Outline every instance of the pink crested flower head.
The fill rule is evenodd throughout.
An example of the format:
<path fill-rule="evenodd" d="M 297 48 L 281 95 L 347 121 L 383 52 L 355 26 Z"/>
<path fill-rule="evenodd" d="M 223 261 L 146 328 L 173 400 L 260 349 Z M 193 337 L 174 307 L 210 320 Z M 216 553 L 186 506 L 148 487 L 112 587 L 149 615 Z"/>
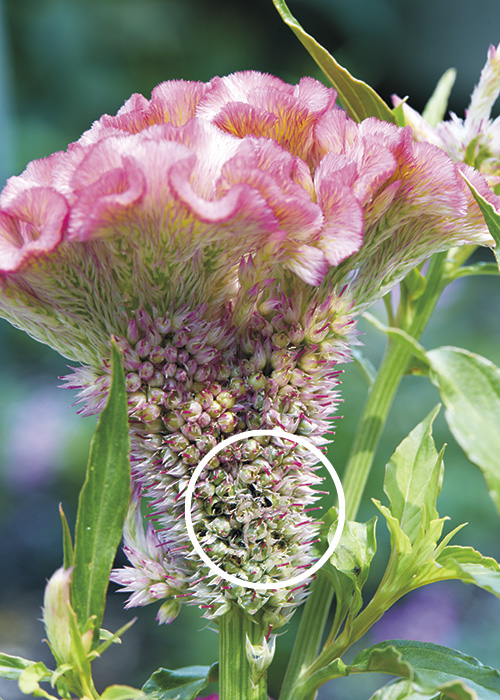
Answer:
<path fill-rule="evenodd" d="M 241 288 L 241 261 L 252 262 L 256 283 L 290 272 L 308 285 L 319 286 L 330 271 L 341 268 L 332 281 L 343 285 L 352 269 L 360 270 L 360 260 L 381 258 L 381 272 L 372 280 L 369 294 L 364 283 L 353 288 L 357 295 L 372 298 L 430 253 L 461 242 L 490 242 L 484 224 L 469 225 L 470 196 L 453 163 L 440 152 L 413 142 L 410 131 L 372 119 L 356 125 L 335 103 L 335 91 L 308 77 L 293 87 L 273 76 L 247 71 L 204 83 L 171 81 L 156 86 L 150 100 L 134 94 L 115 116 L 105 115 L 65 151 L 31 163 L 21 175 L 10 178 L 0 197 L 0 314 L 70 358 L 96 363 L 106 350 L 110 333 L 123 334 L 132 310 L 151 307 L 161 312 L 186 303 L 206 303 L 214 310 L 231 301 Z"/>

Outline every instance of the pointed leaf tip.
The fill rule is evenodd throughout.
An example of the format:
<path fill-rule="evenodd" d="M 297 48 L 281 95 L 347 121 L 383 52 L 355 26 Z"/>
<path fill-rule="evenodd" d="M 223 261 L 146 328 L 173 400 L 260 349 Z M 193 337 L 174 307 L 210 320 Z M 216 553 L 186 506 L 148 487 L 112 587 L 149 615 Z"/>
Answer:
<path fill-rule="evenodd" d="M 80 628 L 84 628 L 91 617 L 95 615 L 94 646 L 98 646 L 98 636 L 104 612 L 105 600 L 111 568 L 121 537 L 130 495 L 130 465 L 129 456 L 130 442 L 128 429 L 127 400 L 124 375 L 121 358 L 117 347 L 114 342 L 111 347 L 112 357 L 112 378 L 108 399 L 100 417 L 91 445 L 86 478 L 80 494 L 75 535 L 74 566 L 71 591 L 73 604 Z"/>
<path fill-rule="evenodd" d="M 450 68 L 442 75 L 437 84 L 422 113 L 423 118 L 432 126 L 437 126 L 445 117 L 450 95 L 456 79 L 457 72 L 454 68 Z"/>
<path fill-rule="evenodd" d="M 500 214 L 495 209 L 492 204 L 485 199 L 463 173 L 461 174 L 471 191 L 483 215 L 490 234 L 496 243 L 493 251 L 500 271 Z"/>
<path fill-rule="evenodd" d="M 401 527 L 413 544 L 421 529 L 423 516 L 427 524 L 438 517 L 436 502 L 441 486 L 443 469 L 441 456 L 437 453 L 432 436 L 432 424 L 440 409 L 438 404 L 428 415 L 400 444 L 387 464 L 384 485 L 384 490 L 390 501 L 391 514 L 399 521 Z"/>
<path fill-rule="evenodd" d="M 396 118 L 391 110 L 374 89 L 364 82 L 355 78 L 331 56 L 329 52 L 316 41 L 312 36 L 305 32 L 300 24 L 290 11 L 285 0 L 273 0 L 274 5 L 284 22 L 294 33 L 329 80 L 338 93 L 344 107 L 350 117 L 357 122 L 369 117 L 373 117 L 395 124 Z"/>
<path fill-rule="evenodd" d="M 65 570 L 70 569 L 74 563 L 74 553 L 72 539 L 70 529 L 64 512 L 61 504 L 59 504 L 59 509 L 63 533 L 63 565 Z"/>

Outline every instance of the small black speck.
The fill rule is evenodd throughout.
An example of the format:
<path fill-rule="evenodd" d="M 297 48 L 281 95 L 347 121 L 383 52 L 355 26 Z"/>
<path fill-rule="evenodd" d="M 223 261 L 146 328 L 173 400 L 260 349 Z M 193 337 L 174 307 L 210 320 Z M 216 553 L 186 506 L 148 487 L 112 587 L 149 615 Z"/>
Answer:
<path fill-rule="evenodd" d="M 255 486 L 254 485 L 250 483 L 249 485 L 248 483 L 248 489 L 250 492 L 252 496 L 256 497 L 261 495 L 261 492 L 257 490 Z"/>

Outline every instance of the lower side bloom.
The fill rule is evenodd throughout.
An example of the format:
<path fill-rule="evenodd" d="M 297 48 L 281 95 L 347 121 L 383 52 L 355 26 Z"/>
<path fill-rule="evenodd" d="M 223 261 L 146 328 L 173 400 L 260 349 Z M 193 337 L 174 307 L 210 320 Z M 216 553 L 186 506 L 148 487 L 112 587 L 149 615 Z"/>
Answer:
<path fill-rule="evenodd" d="M 325 444 L 330 418 L 338 400 L 338 364 L 349 359 L 348 341 L 353 339 L 353 323 L 347 300 L 293 282 L 293 296 L 284 281 L 269 280 L 266 291 L 248 290 L 238 303 L 226 307 L 219 318 L 207 318 L 205 306 L 178 309 L 159 317 L 141 308 L 130 321 L 127 336 L 117 339 L 123 355 L 129 399 L 132 439 L 132 472 L 136 488 L 125 534 L 125 550 L 132 566 L 114 572 L 112 578 L 131 594 L 127 606 L 142 605 L 165 599 L 158 616 L 160 621 L 173 620 L 183 599 L 204 609 L 206 617 L 215 618 L 237 604 L 259 619 L 264 626 L 276 628 L 284 624 L 304 595 L 304 588 L 258 591 L 224 581 L 201 562 L 189 541 L 184 520 L 184 495 L 191 476 L 202 457 L 227 436 L 249 430 L 276 428 L 311 439 L 317 445 Z M 271 583 L 287 580 L 310 566 L 316 557 L 314 544 L 318 536 L 318 522 L 312 517 L 322 479 L 316 472 L 316 459 L 301 446 L 276 437 L 260 437 L 237 441 L 214 456 L 195 487 L 192 516 L 196 537 L 211 559 L 226 572 L 251 582 Z M 100 372 L 83 367 L 66 379 L 68 386 L 80 389 L 85 415 L 101 410 L 109 381 L 109 370 L 104 364 Z M 144 533 L 140 505 L 141 498 L 147 502 L 150 520 Z"/>

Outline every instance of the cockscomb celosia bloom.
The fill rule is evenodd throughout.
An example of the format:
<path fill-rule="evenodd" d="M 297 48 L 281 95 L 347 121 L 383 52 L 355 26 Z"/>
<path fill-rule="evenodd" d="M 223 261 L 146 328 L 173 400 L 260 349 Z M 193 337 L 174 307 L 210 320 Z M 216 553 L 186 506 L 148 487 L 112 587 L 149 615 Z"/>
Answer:
<path fill-rule="evenodd" d="M 172 81 L 157 86 L 150 101 L 135 94 L 115 116 L 104 116 L 65 152 L 31 163 L 22 175 L 10 179 L 0 197 L 0 312 L 14 324 L 82 365 L 65 382 L 80 391 L 84 414 L 98 413 L 103 408 L 109 384 L 109 343 L 114 335 L 122 352 L 129 398 L 134 494 L 124 540 L 131 565 L 113 575 L 131 594 L 129 606 L 164 600 L 158 619 L 171 620 L 184 599 L 203 607 L 209 617 L 218 617 L 237 603 L 271 627 L 281 626 L 304 595 L 304 590 L 255 591 L 223 582 L 202 565 L 189 545 L 183 515 L 183 495 L 195 467 L 208 451 L 229 435 L 246 430 L 279 427 L 323 445 L 337 403 L 338 365 L 348 360 L 354 336 L 354 313 L 389 289 L 409 268 L 438 250 L 463 243 L 492 243 L 475 201 L 454 162 L 436 146 L 413 142 L 411 130 L 369 119 L 357 125 L 335 106 L 335 92 L 307 77 L 294 87 L 268 75 L 248 71 L 203 83 Z M 311 515 L 320 481 L 311 454 L 276 437 L 241 442 L 218 454 L 198 483 L 192 517 L 198 537 L 220 567 L 250 581 L 278 582 L 287 579 L 314 561 L 318 525 Z M 139 499 L 147 498 L 153 522 L 143 531 Z M 480 177 L 469 168 L 468 175 L 485 195 L 489 192 Z"/>
<path fill-rule="evenodd" d="M 444 149 L 455 161 L 468 163 L 482 172 L 492 186 L 500 184 L 500 118 L 491 119 L 491 112 L 500 92 L 500 44 L 497 48 L 490 44 L 486 63 L 482 70 L 480 79 L 472 94 L 469 106 L 463 120 L 452 112 L 449 120 L 441 122 L 434 126 L 429 124 L 419 113 L 397 97 L 393 98 L 395 104 L 401 104 L 407 124 L 412 127 L 416 138 L 436 145 Z"/>

